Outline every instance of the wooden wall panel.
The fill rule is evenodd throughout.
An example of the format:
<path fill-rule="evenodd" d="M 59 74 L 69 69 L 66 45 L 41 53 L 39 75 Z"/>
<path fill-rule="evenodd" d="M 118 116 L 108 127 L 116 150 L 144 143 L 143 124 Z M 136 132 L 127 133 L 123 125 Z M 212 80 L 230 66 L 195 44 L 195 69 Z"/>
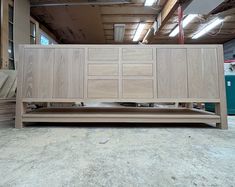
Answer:
<path fill-rule="evenodd" d="M 187 64 L 186 49 L 157 49 L 157 64 L 158 96 L 160 98 L 187 98 L 188 96 L 187 79 Z"/>

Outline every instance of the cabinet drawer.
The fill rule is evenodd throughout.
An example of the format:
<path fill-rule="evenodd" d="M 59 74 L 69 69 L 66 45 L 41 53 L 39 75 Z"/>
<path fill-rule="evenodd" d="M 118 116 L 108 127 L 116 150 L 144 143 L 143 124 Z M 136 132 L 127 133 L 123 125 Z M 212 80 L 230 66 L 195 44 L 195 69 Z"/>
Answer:
<path fill-rule="evenodd" d="M 120 58 L 118 57 L 119 55 L 119 49 L 115 48 L 89 48 L 88 51 L 88 60 L 91 61 L 116 61 Z"/>
<path fill-rule="evenodd" d="M 88 64 L 88 75 L 91 76 L 113 76 L 118 75 L 118 64 Z"/>
<path fill-rule="evenodd" d="M 100 98 L 98 99 L 104 98 L 102 99 L 111 98 L 117 98 L 118 96 L 118 80 L 99 80 L 92 79 L 88 80 L 88 98 Z"/>
<path fill-rule="evenodd" d="M 131 98 L 135 99 L 136 98 L 146 99 L 153 98 L 153 80 L 148 80 L 150 79 L 144 80 L 138 80 L 124 79 L 123 82 L 123 98 Z"/>
<path fill-rule="evenodd" d="M 153 60 L 153 50 L 150 48 L 126 48 L 122 49 L 122 60 L 127 61 L 146 61 Z"/>
<path fill-rule="evenodd" d="M 123 64 L 123 75 L 126 76 L 152 76 L 153 74 L 153 65 L 151 64 Z"/>

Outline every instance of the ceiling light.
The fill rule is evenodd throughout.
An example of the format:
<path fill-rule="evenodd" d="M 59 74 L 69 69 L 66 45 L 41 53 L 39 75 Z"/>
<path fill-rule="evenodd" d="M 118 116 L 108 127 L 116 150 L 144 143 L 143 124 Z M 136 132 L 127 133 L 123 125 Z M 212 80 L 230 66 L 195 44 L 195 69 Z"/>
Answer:
<path fill-rule="evenodd" d="M 183 28 L 184 28 L 198 15 L 196 14 L 191 14 L 187 16 L 183 21 Z M 170 34 L 169 36 L 171 37 L 175 37 L 179 32 L 179 26 L 177 26 Z"/>
<path fill-rule="evenodd" d="M 145 26 L 145 24 L 143 23 L 139 23 L 139 24 L 135 33 L 133 40 L 134 42 L 138 41 L 141 34 Z"/>
<path fill-rule="evenodd" d="M 125 31 L 125 24 L 114 24 L 114 41 L 117 42 L 123 42 Z"/>
<path fill-rule="evenodd" d="M 144 6 L 152 6 L 154 4 L 155 0 L 146 0 Z"/>
<path fill-rule="evenodd" d="M 217 18 L 215 19 L 209 23 L 209 24 L 196 34 L 192 37 L 192 39 L 196 39 L 200 37 L 208 32 L 217 26 L 224 21 L 222 20 L 224 19 Z"/>

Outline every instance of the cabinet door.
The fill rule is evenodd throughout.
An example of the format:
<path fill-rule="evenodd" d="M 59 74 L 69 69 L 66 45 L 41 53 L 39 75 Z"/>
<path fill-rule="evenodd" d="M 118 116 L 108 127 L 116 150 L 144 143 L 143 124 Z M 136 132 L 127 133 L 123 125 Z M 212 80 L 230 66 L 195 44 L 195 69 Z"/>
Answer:
<path fill-rule="evenodd" d="M 54 74 L 54 78 L 53 97 L 56 98 L 83 98 L 84 76 L 84 59 L 85 61 L 84 53 L 84 49 L 66 49 L 60 48 L 62 49 L 55 49 L 55 53 Z"/>
<path fill-rule="evenodd" d="M 189 98 L 197 98 L 210 99 L 214 99 L 219 98 L 218 79 L 217 58 L 217 54 L 216 49 L 211 49 L 213 48 L 207 49 L 198 49 L 194 48 L 196 49 L 189 49 L 187 50 L 188 62 L 188 80 Z"/>
<path fill-rule="evenodd" d="M 157 81 L 158 79 L 157 86 L 158 98 L 187 98 L 188 94 L 187 87 L 187 66 L 186 49 L 157 49 Z"/>
<path fill-rule="evenodd" d="M 24 83 L 23 92 L 23 97 L 28 98 L 52 98 L 53 78 L 53 73 L 54 53 L 54 49 L 25 49 L 25 55 L 24 66 L 23 79 Z"/>

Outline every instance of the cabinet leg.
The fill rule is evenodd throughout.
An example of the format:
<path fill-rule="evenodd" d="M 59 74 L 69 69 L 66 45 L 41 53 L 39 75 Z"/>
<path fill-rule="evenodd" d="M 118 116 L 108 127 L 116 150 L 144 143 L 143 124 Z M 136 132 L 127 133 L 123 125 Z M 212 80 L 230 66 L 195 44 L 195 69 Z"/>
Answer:
<path fill-rule="evenodd" d="M 218 115 L 220 115 L 220 123 L 217 123 L 216 126 L 217 128 L 224 129 L 228 129 L 227 114 L 226 109 L 226 105 L 224 106 L 220 103 L 216 103 L 215 106 L 215 113 Z"/>
<path fill-rule="evenodd" d="M 19 128 L 17 129 L 23 128 L 23 124 L 22 117 L 23 113 L 25 113 L 26 109 L 26 104 L 20 101 L 17 101 L 16 104 L 16 113 L 15 124 L 15 128 Z"/>

